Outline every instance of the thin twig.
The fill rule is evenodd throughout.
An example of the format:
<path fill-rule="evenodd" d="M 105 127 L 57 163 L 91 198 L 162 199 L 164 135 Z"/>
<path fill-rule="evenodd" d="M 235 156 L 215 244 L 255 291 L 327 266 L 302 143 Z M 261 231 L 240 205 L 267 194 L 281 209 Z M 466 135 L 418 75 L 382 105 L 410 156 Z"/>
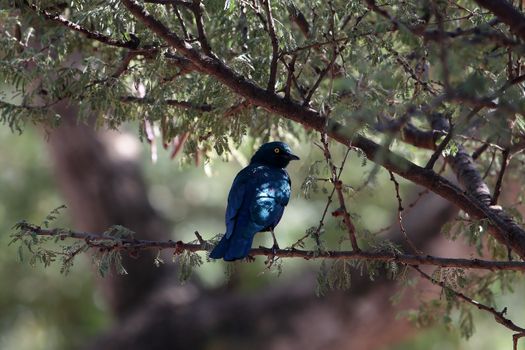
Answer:
<path fill-rule="evenodd" d="M 125 55 L 120 63 L 120 64 L 111 76 L 111 78 L 116 79 L 118 78 L 127 71 L 130 63 L 134 58 L 140 54 L 140 52 L 134 51 L 128 51 Z"/>
<path fill-rule="evenodd" d="M 482 145 L 473 152 L 471 156 L 473 160 L 475 160 L 485 152 L 489 146 L 489 144 L 487 143 L 483 143 Z"/>
<path fill-rule="evenodd" d="M 486 305 L 474 300 L 462 293 L 448 286 L 443 282 L 435 279 L 426 273 L 421 270 L 418 266 L 410 266 L 414 269 L 423 277 L 428 280 L 432 283 L 441 287 L 453 293 L 457 297 L 463 301 L 468 303 L 476 307 L 481 310 L 488 312 L 493 315 L 496 321 L 512 331 L 521 333 L 525 333 L 525 329 L 518 326 L 511 320 L 505 317 L 506 308 L 502 311 L 498 311 L 494 308 Z"/>
<path fill-rule="evenodd" d="M 224 114 L 223 112 L 223 117 L 227 118 L 235 115 L 243 111 L 251 106 L 250 102 L 246 100 L 243 101 L 232 106 L 225 110 Z"/>
<path fill-rule="evenodd" d="M 279 46 L 277 37 L 275 31 L 275 26 L 273 17 L 272 13 L 270 0 L 263 0 L 262 2 L 265 10 L 267 19 L 268 27 L 268 32 L 270 37 L 272 49 L 272 57 L 270 67 L 270 74 L 268 83 L 267 88 L 268 91 L 273 92 L 275 91 L 275 86 L 277 73 L 277 69 L 279 54 Z"/>
<path fill-rule="evenodd" d="M 323 145 L 324 151 L 324 156 L 329 167 L 331 172 L 334 189 L 338 197 L 340 207 L 332 214 L 335 216 L 343 215 L 343 222 L 346 226 L 349 237 L 352 247 L 353 251 L 360 251 L 357 241 L 356 236 L 356 230 L 349 213 L 346 207 L 344 195 L 342 191 L 343 187 L 342 181 L 341 181 L 339 176 L 338 176 L 336 167 L 333 162 L 328 143 L 327 138 L 325 133 L 321 133 L 321 141 Z"/>
<path fill-rule="evenodd" d="M 205 243 L 205 241 L 198 231 L 195 231 L 194 234 L 196 235 L 198 242 L 202 245 L 206 244 Z"/>
<path fill-rule="evenodd" d="M 446 136 L 442 142 L 441 142 L 432 155 L 425 167 L 425 169 L 433 169 L 434 166 L 439 157 L 442 153 L 448 144 L 451 140 L 453 135 L 453 125 L 451 122 L 449 123 L 450 127 Z"/>
<path fill-rule="evenodd" d="M 327 201 L 321 217 L 319 221 L 319 224 L 316 230 L 313 234 L 315 240 L 318 247 L 320 246 L 320 233 L 324 225 L 324 221 L 328 212 L 328 210 L 333 200 L 333 197 L 335 193 L 335 187 L 333 187 L 331 192 L 327 198 Z M 351 148 L 349 147 L 346 151 L 338 173 L 337 177 L 340 178 L 349 155 Z M 291 247 L 292 251 L 296 246 L 301 246 L 305 239 L 309 237 L 311 233 L 307 233 L 302 237 L 297 240 Z M 329 178 L 328 181 L 332 181 Z"/>
<path fill-rule="evenodd" d="M 495 160 L 496 155 L 496 151 L 493 151 L 492 154 L 491 160 L 488 167 L 487 168 L 483 176 L 482 177 L 483 181 L 488 176 L 491 170 Z"/>
<path fill-rule="evenodd" d="M 185 39 L 191 39 L 189 35 L 189 33 L 186 27 L 179 10 L 176 4 L 173 4 L 173 8 L 177 18 Z"/>
<path fill-rule="evenodd" d="M 210 45 L 207 39 L 207 36 L 205 31 L 202 16 L 203 18 L 203 13 L 201 4 L 200 0 L 193 0 L 193 5 L 192 10 L 194 14 L 198 35 L 198 39 L 204 53 L 209 56 L 212 56 L 212 50 Z"/>
<path fill-rule="evenodd" d="M 423 255 L 422 251 L 418 249 L 408 236 L 408 235 L 403 224 L 403 220 L 402 215 L 404 209 L 402 205 L 402 199 L 400 195 L 399 184 L 395 178 L 394 174 L 389 170 L 390 179 L 394 184 L 395 191 L 398 204 L 398 210 L 397 208 L 398 215 L 397 219 L 401 233 L 402 233 L 406 242 L 413 252 L 419 255 Z"/>
<path fill-rule="evenodd" d="M 285 64 L 286 67 L 288 71 L 287 79 L 285 87 L 285 97 L 286 99 L 290 99 L 291 95 L 291 88 L 295 71 L 295 63 L 297 58 L 297 54 L 293 54 L 289 64 Z"/>
<path fill-rule="evenodd" d="M 326 75 L 332 68 L 337 59 L 338 55 L 344 47 L 344 43 L 343 46 L 333 54 L 333 57 L 323 70 L 320 72 L 318 77 L 314 84 L 309 90 L 303 102 L 303 105 L 308 105 L 313 95 Z"/>
<path fill-rule="evenodd" d="M 440 34 L 440 38 L 438 41 L 440 48 L 439 57 L 441 62 L 445 93 L 447 93 L 451 90 L 450 81 L 450 71 L 448 63 L 448 49 L 444 39 L 445 37 L 444 33 L 443 16 L 441 12 L 445 8 L 438 8 L 438 6 L 435 2 L 431 2 L 434 14 L 437 20 L 437 24 L 438 30 Z"/>
<path fill-rule="evenodd" d="M 509 155 L 510 153 L 508 149 L 505 149 L 502 153 L 502 160 L 501 167 L 495 187 L 494 192 L 493 199 L 492 197 L 491 205 L 496 205 L 501 192 L 501 188 L 505 171 L 508 165 L 509 161 Z"/>

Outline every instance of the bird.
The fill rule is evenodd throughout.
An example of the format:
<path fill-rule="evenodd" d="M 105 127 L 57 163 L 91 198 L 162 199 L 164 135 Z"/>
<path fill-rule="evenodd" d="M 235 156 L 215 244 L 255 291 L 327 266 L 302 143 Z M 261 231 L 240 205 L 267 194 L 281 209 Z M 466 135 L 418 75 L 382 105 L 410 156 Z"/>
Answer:
<path fill-rule="evenodd" d="M 279 249 L 274 230 L 281 219 L 290 197 L 291 189 L 291 180 L 285 168 L 291 161 L 300 159 L 297 155 L 293 154 L 291 149 L 286 143 L 279 141 L 264 143 L 252 157 L 249 164 L 238 173 L 233 182 L 228 197 L 227 207 L 225 215 L 226 231 L 219 242 L 208 256 L 213 259 L 222 259 L 230 261 L 246 258 L 249 254 L 255 233 L 270 231 L 273 239 L 273 251 Z"/>

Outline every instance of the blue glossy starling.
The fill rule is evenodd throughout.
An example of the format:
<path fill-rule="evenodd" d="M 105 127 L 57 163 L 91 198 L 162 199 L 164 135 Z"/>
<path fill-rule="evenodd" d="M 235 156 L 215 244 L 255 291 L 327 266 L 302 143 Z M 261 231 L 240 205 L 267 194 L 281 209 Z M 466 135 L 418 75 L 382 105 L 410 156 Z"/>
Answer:
<path fill-rule="evenodd" d="M 271 231 L 274 243 L 273 248 L 279 249 L 274 233 L 274 229 L 281 219 L 285 208 L 289 201 L 291 189 L 291 183 L 290 178 L 285 168 L 291 160 L 299 160 L 298 156 L 294 155 L 288 145 L 282 142 L 270 142 L 262 145 L 252 157 L 249 165 L 240 171 L 235 178 L 229 193 L 225 218 L 226 226 L 226 232 L 220 241 L 210 254 L 210 258 L 217 259 L 222 258 L 227 261 L 245 258 L 249 254 L 254 236 L 257 232 Z"/>

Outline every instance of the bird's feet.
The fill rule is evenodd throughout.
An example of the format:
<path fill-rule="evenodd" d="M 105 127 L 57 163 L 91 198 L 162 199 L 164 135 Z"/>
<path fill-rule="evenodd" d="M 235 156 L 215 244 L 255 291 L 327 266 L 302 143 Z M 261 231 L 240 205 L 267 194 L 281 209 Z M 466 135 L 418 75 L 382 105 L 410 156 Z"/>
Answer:
<path fill-rule="evenodd" d="M 267 269 L 270 269 L 279 258 L 277 255 L 278 250 L 280 249 L 277 243 L 275 241 L 271 249 L 271 254 L 268 254 L 267 258 L 265 262 Z"/>

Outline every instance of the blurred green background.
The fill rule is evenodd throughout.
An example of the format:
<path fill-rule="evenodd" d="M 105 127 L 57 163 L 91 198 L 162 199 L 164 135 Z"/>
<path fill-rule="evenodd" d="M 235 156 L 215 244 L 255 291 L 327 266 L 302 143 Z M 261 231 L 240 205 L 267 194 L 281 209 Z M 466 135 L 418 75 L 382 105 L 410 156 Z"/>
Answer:
<path fill-rule="evenodd" d="M 25 262 L 20 262 L 16 245 L 9 246 L 11 227 L 20 219 L 38 223 L 54 208 L 65 203 L 56 185 L 43 133 L 29 127 L 21 134 L 15 134 L 5 127 L 0 129 L 0 279 L 0 350 L 61 350 L 79 348 L 102 331 L 111 325 L 112 321 L 102 296 L 95 283 L 98 276 L 87 255 L 79 257 L 69 275 L 61 275 L 56 265 L 46 269 L 41 266 L 31 267 Z M 171 160 L 167 151 L 160 150 L 157 163 L 151 161 L 149 144 L 138 142 L 135 126 L 131 125 L 122 134 L 140 155 L 141 166 L 147 181 L 150 199 L 154 206 L 169 222 L 174 239 L 194 240 L 193 231 L 198 230 L 206 239 L 223 231 L 223 218 L 229 186 L 236 173 L 249 158 L 250 142 L 246 142 L 234 159 L 227 162 L 218 157 L 203 165 L 181 165 L 177 159 Z M 321 192 L 308 200 L 301 195 L 300 187 L 311 164 L 323 156 L 315 146 L 303 143 L 291 145 L 303 159 L 289 167 L 293 183 L 293 196 L 277 232 L 281 247 L 288 246 L 304 234 L 305 229 L 318 223 L 320 213 L 324 207 L 326 195 Z M 508 349 L 512 347 L 510 333 L 489 317 L 476 311 L 476 331 L 470 340 L 461 339 L 457 332 L 438 327 L 420 330 L 411 339 L 384 349 L 396 350 L 407 349 Z M 363 191 L 350 202 L 351 210 L 363 218 L 357 222 L 363 229 L 376 230 L 390 223 L 396 213 L 396 203 L 387 174 L 380 172 L 377 183 L 368 190 Z M 283 274 L 279 277 L 274 273 L 266 273 L 262 258 L 258 258 L 255 264 L 237 264 L 242 289 L 249 293 L 270 284 L 280 283 L 300 273 L 305 264 L 314 270 L 318 267 L 318 262 L 305 262 L 298 259 L 285 261 Z M 223 284 L 227 278 L 225 263 L 206 263 L 196 271 L 206 286 L 212 288 Z M 370 164 L 362 167 L 362 160 L 351 154 L 344 181 L 358 188 L 372 168 Z M 512 305 L 509 316 L 520 318 L 525 302 L 521 296 L 525 290 L 520 287 L 514 295 L 498 299 L 498 305 Z M 72 225 L 66 209 L 53 225 L 67 227 Z M 254 244 L 270 246 L 271 238 L 269 234 L 260 234 Z M 334 151 L 339 159 L 343 152 L 338 149 Z M 328 218 L 329 226 L 334 224 L 334 219 Z M 390 195 L 372 195 L 375 193 L 387 193 Z M 405 192 L 407 184 L 401 182 Z M 329 244 L 335 246 L 335 240 Z"/>

